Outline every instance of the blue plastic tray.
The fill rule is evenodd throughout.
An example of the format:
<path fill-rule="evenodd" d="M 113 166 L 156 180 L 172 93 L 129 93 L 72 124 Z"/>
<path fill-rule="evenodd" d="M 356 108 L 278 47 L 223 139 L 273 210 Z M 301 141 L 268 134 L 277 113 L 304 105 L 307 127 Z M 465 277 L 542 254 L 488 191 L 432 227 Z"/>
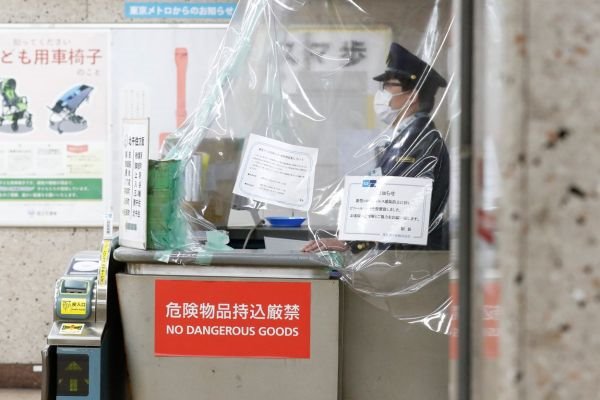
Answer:
<path fill-rule="evenodd" d="M 299 227 L 307 219 L 303 217 L 266 217 L 265 219 L 269 222 L 271 226 L 276 227 Z"/>

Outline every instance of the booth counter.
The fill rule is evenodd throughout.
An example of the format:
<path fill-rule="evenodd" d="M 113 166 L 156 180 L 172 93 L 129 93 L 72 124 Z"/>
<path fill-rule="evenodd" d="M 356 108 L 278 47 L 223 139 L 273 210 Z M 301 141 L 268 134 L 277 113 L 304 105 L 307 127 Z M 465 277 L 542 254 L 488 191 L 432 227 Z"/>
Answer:
<path fill-rule="evenodd" d="M 448 378 L 448 337 L 424 328 L 421 324 L 411 324 L 397 319 L 375 304 L 383 299 L 370 299 L 341 284 L 321 255 L 292 252 L 268 252 L 264 250 L 238 250 L 213 254 L 210 262 L 191 253 L 169 253 L 136 250 L 120 247 L 115 252 L 115 259 L 126 264 L 125 272 L 117 274 L 117 285 L 122 318 L 131 391 L 134 399 L 255 399 L 274 398 L 297 399 L 382 399 L 447 398 Z M 401 300 L 403 310 L 422 312 L 422 307 L 433 306 L 448 294 L 448 279 L 436 279 L 426 288 Z M 269 306 L 300 304 L 300 316 L 269 314 Z M 447 257 L 447 253 L 415 252 L 411 259 L 415 262 L 439 263 L 440 257 Z M 266 319 L 254 320 L 243 313 L 242 305 L 256 306 L 263 303 Z M 209 305 L 215 305 L 214 314 L 210 315 Z M 285 327 L 292 336 L 286 338 Z"/>
<path fill-rule="evenodd" d="M 115 252 L 115 259 L 127 263 L 126 272 L 116 275 L 133 399 L 257 399 L 274 398 L 297 399 L 336 399 L 339 385 L 340 285 L 338 280 L 330 278 L 329 268 L 314 254 L 268 254 L 263 252 L 241 251 L 215 254 L 210 265 L 199 265 L 190 259 L 184 265 L 155 261 L 156 253 L 120 248 Z M 184 311 L 163 323 L 170 303 L 172 307 L 198 305 L 198 314 L 190 313 L 186 318 Z M 178 260 L 184 259 L 186 255 L 180 254 Z M 294 313 L 293 305 L 300 305 Z"/>

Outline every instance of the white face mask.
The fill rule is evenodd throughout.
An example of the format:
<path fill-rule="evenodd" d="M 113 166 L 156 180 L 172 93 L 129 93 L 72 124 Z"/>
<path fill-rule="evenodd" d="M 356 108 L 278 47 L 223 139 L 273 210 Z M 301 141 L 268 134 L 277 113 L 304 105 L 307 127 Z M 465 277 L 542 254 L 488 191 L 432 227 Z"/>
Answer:
<path fill-rule="evenodd" d="M 410 91 L 404 91 L 399 93 L 393 94 L 385 90 L 380 89 L 375 93 L 373 105 L 375 113 L 381 121 L 389 125 L 393 123 L 397 116 L 407 108 L 411 104 L 408 102 L 399 109 L 392 109 L 390 105 L 392 98 L 406 93 Z"/>

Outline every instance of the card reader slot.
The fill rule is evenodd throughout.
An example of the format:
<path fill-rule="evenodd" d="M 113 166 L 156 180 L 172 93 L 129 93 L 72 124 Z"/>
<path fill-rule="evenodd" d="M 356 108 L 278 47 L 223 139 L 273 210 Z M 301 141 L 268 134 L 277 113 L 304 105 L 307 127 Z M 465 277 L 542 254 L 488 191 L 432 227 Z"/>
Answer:
<path fill-rule="evenodd" d="M 88 291 L 89 285 L 88 287 L 88 282 L 84 281 L 80 281 L 71 279 L 72 280 L 67 280 L 63 281 L 63 283 L 61 292 L 64 294 L 86 294 Z"/>
<path fill-rule="evenodd" d="M 62 292 L 65 294 L 84 294 L 88 292 L 86 291 L 88 290 L 84 289 L 67 288 Z"/>

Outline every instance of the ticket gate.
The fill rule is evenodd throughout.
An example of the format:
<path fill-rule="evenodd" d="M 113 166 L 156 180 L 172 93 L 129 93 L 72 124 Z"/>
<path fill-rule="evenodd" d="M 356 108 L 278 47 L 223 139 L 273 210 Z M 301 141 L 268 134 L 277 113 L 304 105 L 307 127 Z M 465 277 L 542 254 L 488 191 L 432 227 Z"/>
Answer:
<path fill-rule="evenodd" d="M 42 352 L 43 377 L 42 386 L 42 400 L 94 400 L 123 399 L 127 398 L 125 388 L 126 373 L 120 315 L 116 296 L 115 273 L 120 266 L 112 257 L 112 251 L 116 245 L 116 240 L 107 239 L 103 242 L 101 251 L 90 251 L 78 252 L 73 256 L 65 273 L 56 283 L 54 301 L 54 320 L 47 341 L 47 346 Z"/>

